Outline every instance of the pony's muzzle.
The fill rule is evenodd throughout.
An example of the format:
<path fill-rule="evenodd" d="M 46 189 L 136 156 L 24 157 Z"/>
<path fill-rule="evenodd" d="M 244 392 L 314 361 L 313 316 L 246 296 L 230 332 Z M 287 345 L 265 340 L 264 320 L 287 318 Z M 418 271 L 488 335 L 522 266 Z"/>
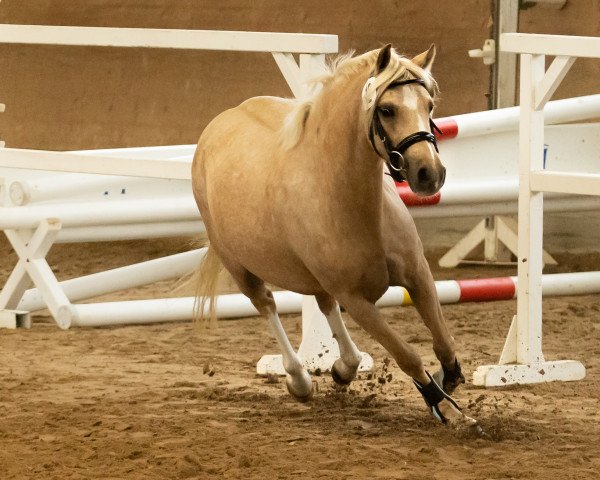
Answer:
<path fill-rule="evenodd" d="M 445 181 L 446 173 L 446 169 L 442 165 L 434 166 L 425 165 L 418 168 L 411 183 L 411 189 L 419 195 L 425 196 L 434 194 L 441 189 Z"/>

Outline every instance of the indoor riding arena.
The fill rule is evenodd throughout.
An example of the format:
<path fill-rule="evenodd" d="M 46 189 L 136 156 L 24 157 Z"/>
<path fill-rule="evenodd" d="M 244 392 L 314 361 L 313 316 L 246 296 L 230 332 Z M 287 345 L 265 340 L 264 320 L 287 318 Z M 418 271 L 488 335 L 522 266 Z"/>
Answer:
<path fill-rule="evenodd" d="M 0 479 L 394 479 L 421 480 L 600 479 L 600 12 L 600 0 L 341 1 L 3 0 L 0 4 L 0 372 Z"/>

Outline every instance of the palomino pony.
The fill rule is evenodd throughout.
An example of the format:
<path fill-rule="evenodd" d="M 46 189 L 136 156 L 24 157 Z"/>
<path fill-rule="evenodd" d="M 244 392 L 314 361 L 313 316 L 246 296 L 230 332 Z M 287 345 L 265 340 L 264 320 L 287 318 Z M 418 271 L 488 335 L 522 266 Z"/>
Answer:
<path fill-rule="evenodd" d="M 198 296 L 203 298 L 200 316 L 208 299 L 213 316 L 216 278 L 223 265 L 259 312 L 269 320 L 282 352 L 289 393 L 301 401 L 311 398 L 314 385 L 283 330 L 272 294 L 264 282 L 307 295 L 314 295 L 340 346 L 340 358 L 333 364 L 332 375 L 336 383 L 347 384 L 354 379 L 361 358 L 344 325 L 338 304 L 391 354 L 403 371 L 411 377 L 435 417 L 443 423 L 473 423 L 449 396 L 464 379 L 454 351 L 454 343 L 443 318 L 434 283 L 412 218 L 398 195 L 391 178 L 384 174 L 385 164 L 395 179 L 407 179 L 412 190 L 424 196 L 437 192 L 444 184 L 445 170 L 438 156 L 431 115 L 438 87 L 429 72 L 435 56 L 435 46 L 411 59 L 401 57 L 389 46 L 354 57 L 341 57 L 321 80 L 322 88 L 310 100 L 302 101 L 270 97 L 255 97 L 219 115 L 209 124 L 200 137 L 192 168 L 192 189 L 211 243 L 198 273 Z M 433 337 L 433 348 L 442 368 L 436 380 L 426 371 L 418 354 L 390 328 L 374 304 L 390 286 L 404 285 Z"/>

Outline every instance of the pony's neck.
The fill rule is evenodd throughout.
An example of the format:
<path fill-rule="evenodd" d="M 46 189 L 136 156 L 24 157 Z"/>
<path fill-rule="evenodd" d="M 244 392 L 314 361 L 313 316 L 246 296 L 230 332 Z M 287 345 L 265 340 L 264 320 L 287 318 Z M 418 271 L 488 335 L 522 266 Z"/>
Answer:
<path fill-rule="evenodd" d="M 313 106 L 315 115 L 307 126 L 312 129 L 318 140 L 318 147 L 320 151 L 318 167 L 322 175 L 328 175 L 333 185 L 338 185 L 337 199 L 349 199 L 352 204 L 370 205 L 375 209 L 380 209 L 382 192 L 383 161 L 373 150 L 366 134 L 365 117 L 362 108 L 361 90 L 368 76 L 366 72 L 361 75 L 355 75 L 334 85 L 329 85 L 322 91 L 319 99 Z M 322 151 L 327 152 L 327 158 L 322 157 Z"/>

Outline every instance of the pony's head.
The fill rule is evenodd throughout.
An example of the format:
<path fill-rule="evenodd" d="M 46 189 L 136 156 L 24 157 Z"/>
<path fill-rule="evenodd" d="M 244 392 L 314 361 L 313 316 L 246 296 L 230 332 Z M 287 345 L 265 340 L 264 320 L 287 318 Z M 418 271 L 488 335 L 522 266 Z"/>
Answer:
<path fill-rule="evenodd" d="M 430 195 L 436 193 L 443 185 L 445 178 L 445 169 L 441 163 L 433 130 L 436 128 L 431 118 L 437 92 L 437 85 L 430 73 L 435 54 L 435 45 L 411 59 L 398 55 L 388 44 L 379 51 L 370 75 L 362 90 L 362 104 L 367 116 L 366 121 L 368 138 L 375 152 L 386 161 L 389 170 L 395 180 L 407 180 L 412 190 L 419 195 Z"/>

